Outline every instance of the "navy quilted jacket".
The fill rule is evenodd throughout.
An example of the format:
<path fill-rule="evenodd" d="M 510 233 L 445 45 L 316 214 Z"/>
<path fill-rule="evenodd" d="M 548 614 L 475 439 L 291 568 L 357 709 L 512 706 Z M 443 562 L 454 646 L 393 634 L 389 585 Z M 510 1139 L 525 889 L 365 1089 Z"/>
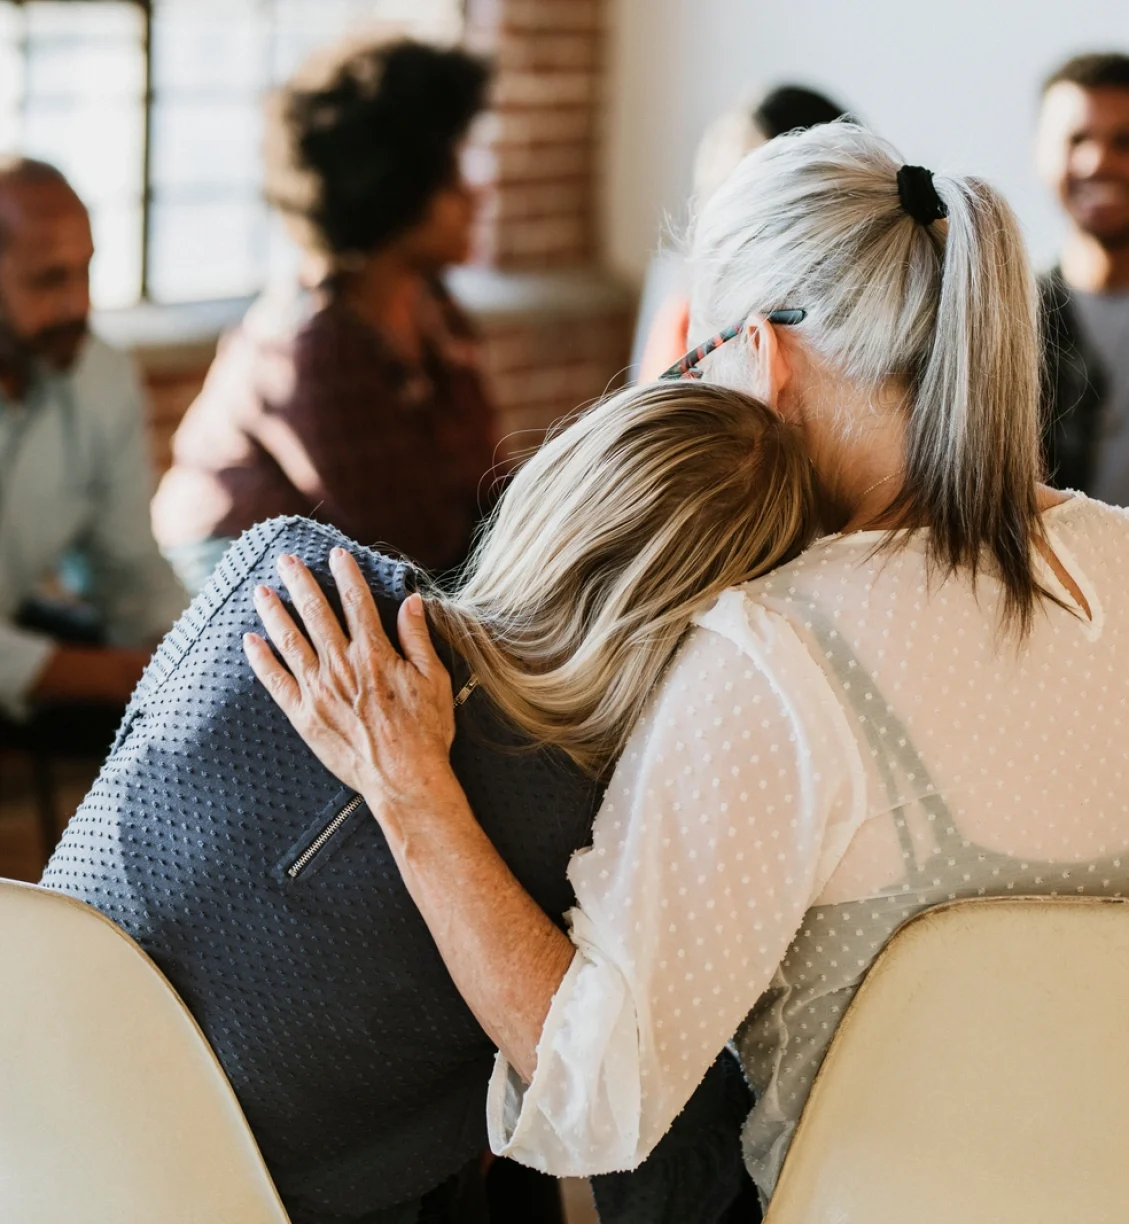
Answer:
<path fill-rule="evenodd" d="M 241 634 L 259 626 L 251 596 L 256 583 L 276 583 L 273 561 L 281 551 L 299 555 L 332 593 L 327 554 L 339 542 L 354 551 L 376 596 L 385 626 L 394 635 L 395 610 L 411 588 L 411 568 L 354 545 L 330 527 L 289 517 L 257 526 L 234 544 L 209 584 L 162 643 L 131 702 L 113 750 L 47 868 L 43 883 L 89 903 L 126 930 L 160 965 L 201 1024 L 237 1093 L 294 1221 L 345 1220 L 422 1194 L 485 1147 L 484 1102 L 494 1049 L 461 999 L 403 883 L 379 827 L 365 807 L 318 763 L 253 676 L 242 652 Z M 522 884 L 549 914 L 559 916 L 573 903 L 565 872 L 570 854 L 587 841 L 601 789 L 556 752 L 526 749 L 478 690 L 458 711 L 452 764 L 483 827 Z M 466 678 L 465 664 L 453 661 L 456 687 Z"/>

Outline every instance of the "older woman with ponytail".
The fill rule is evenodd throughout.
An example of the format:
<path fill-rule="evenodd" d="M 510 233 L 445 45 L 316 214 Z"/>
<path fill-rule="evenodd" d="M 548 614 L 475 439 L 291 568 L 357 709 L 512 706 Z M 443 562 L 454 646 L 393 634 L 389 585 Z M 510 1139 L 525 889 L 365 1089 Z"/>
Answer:
<path fill-rule="evenodd" d="M 758 1101 L 745 1127 L 745 1159 L 768 1198 L 818 1065 L 845 1006 L 889 934 L 910 914 L 946 899 L 1016 891 L 1124 894 L 1129 887 L 1129 777 L 1122 764 L 1129 681 L 1129 524 L 1125 512 L 1040 484 L 1036 292 L 1015 215 L 986 182 L 905 165 L 887 142 L 848 124 L 778 138 L 749 156 L 706 207 L 693 234 L 692 334 L 709 338 L 671 371 L 751 392 L 802 431 L 822 490 L 826 535 L 791 563 L 721 596 L 686 638 L 640 716 L 616 769 L 588 847 L 569 867 L 577 901 L 568 938 L 549 924 L 508 876 L 480 833 L 447 765 L 451 692 L 428 647 L 422 610 L 405 613 L 406 660 L 388 655 L 377 677 L 359 680 L 378 711 L 403 704 L 417 715 L 390 736 L 374 713 L 346 750 L 330 743 L 297 699 L 290 716 L 333 768 L 362 768 L 360 780 L 459 987 L 500 1048 L 488 1109 L 494 1149 L 560 1175 L 632 1168 L 655 1146 L 721 1047 L 734 1037 Z"/>

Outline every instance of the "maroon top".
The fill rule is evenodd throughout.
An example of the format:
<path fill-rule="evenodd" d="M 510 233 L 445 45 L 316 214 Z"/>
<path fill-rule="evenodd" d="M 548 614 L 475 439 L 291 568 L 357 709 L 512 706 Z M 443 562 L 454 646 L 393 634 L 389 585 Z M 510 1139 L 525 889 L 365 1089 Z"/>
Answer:
<path fill-rule="evenodd" d="M 420 367 L 407 367 L 373 328 L 342 303 L 321 294 L 286 301 L 261 300 L 223 341 L 201 392 L 184 417 L 173 441 L 173 466 L 163 479 L 153 503 L 153 530 L 163 546 L 237 535 L 257 522 L 276 515 L 301 514 L 330 523 L 366 545 L 383 545 L 435 570 L 453 565 L 466 555 L 474 526 L 489 493 L 495 441 L 493 418 L 478 369 L 476 349 L 467 319 L 438 284 L 422 303 L 426 354 Z"/>

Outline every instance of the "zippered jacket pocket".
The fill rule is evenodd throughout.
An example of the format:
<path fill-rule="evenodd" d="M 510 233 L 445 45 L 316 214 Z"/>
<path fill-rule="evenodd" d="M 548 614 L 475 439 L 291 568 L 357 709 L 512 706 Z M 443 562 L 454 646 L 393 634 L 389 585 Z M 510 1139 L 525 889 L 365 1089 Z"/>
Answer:
<path fill-rule="evenodd" d="M 317 874 L 333 857 L 349 837 L 368 819 L 372 819 L 363 797 L 344 786 L 317 815 L 288 848 L 276 865 L 273 874 L 278 881 L 288 886 L 303 882 Z"/>

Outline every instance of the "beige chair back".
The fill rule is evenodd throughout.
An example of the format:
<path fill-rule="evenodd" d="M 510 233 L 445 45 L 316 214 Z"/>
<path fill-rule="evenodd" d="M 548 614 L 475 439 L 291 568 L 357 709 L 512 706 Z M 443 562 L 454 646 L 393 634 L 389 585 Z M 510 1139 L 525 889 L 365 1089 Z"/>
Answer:
<path fill-rule="evenodd" d="M 94 910 L 65 896 L 30 885 L 0 880 L 0 1220 L 25 1224 L 285 1224 L 288 1219 L 231 1087 L 199 1028 L 164 976 L 132 940 Z"/>
<path fill-rule="evenodd" d="M 876 961 L 842 1020 L 803 1113 L 767 1216 L 766 1224 L 1058 1224 L 1064 1221 L 1109 1222 L 1129 1220 L 1129 909 L 1123 900 L 1005 898 L 957 902 L 922 913 L 897 932 Z"/>

